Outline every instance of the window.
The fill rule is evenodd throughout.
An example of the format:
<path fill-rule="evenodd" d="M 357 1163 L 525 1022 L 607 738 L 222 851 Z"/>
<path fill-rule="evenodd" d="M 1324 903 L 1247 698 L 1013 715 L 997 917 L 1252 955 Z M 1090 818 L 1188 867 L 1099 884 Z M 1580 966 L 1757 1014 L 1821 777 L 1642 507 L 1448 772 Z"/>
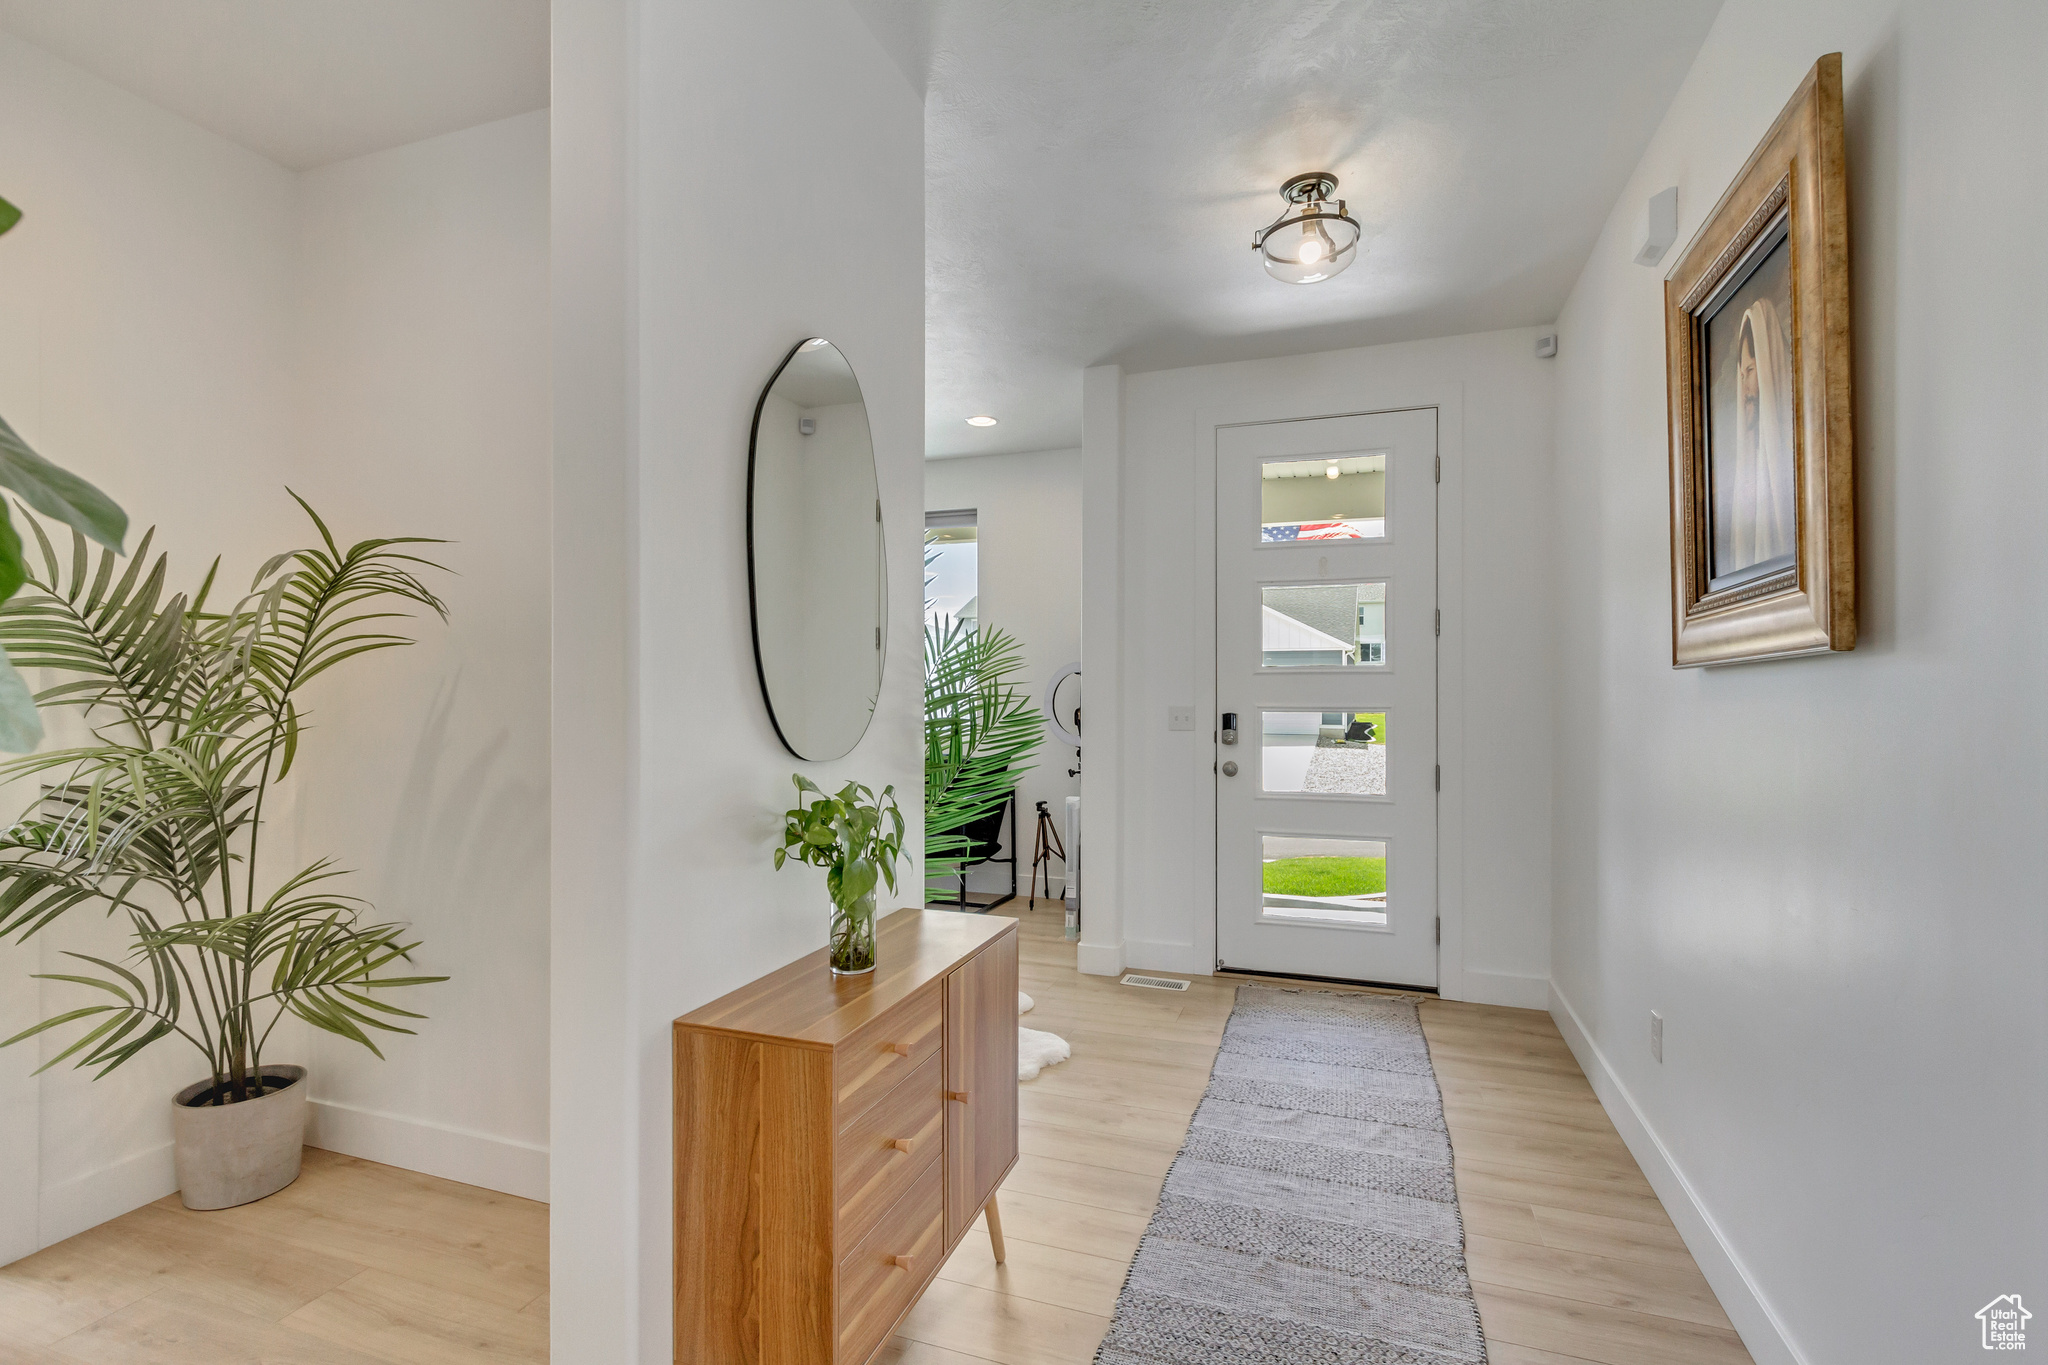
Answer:
<path fill-rule="evenodd" d="M 1263 586 L 1261 608 L 1262 667 L 1271 668 L 1385 664 L 1386 582 L 1334 583 Z"/>
<path fill-rule="evenodd" d="M 1262 919 L 1374 929 L 1387 927 L 1387 846 L 1385 840 L 1266 834 L 1262 836 Z"/>
<path fill-rule="evenodd" d="M 1386 451 L 1344 453 L 1305 459 L 1261 462 L 1261 541 L 1268 544 L 1326 540 L 1382 539 L 1386 534 Z"/>
<path fill-rule="evenodd" d="M 957 621 L 974 630 L 978 619 L 978 510 L 970 508 L 926 512 L 925 553 L 925 620 L 927 627 L 942 620 Z"/>
<path fill-rule="evenodd" d="M 1387 717 L 1385 711 L 1260 712 L 1260 760 L 1261 788 L 1264 792 L 1354 797 L 1384 797 L 1388 794 Z"/>

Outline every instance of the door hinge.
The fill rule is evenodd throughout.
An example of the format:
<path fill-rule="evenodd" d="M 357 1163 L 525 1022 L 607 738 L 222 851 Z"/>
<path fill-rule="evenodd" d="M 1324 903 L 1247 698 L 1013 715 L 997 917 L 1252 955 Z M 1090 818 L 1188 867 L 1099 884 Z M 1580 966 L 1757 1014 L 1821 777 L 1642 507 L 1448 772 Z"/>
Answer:
<path fill-rule="evenodd" d="M 1435 634 L 1440 637 L 1441 635 L 1441 609 L 1437 608 L 1434 616 L 1435 624 Z"/>
<path fill-rule="evenodd" d="M 875 629 L 875 649 L 880 650 L 882 646 L 881 629 L 878 625 Z"/>
<path fill-rule="evenodd" d="M 1442 931 L 1441 920 L 1439 917 L 1435 922 L 1435 938 L 1436 944 L 1440 946 L 1442 941 Z"/>
<path fill-rule="evenodd" d="M 1441 764 L 1435 765 L 1435 790 L 1441 792 Z"/>
<path fill-rule="evenodd" d="M 875 504 L 875 520 L 878 525 L 882 520 L 882 506 L 878 498 Z"/>
<path fill-rule="evenodd" d="M 1441 456 L 1439 455 L 1434 458 L 1434 481 L 1440 485 L 1441 480 Z"/>

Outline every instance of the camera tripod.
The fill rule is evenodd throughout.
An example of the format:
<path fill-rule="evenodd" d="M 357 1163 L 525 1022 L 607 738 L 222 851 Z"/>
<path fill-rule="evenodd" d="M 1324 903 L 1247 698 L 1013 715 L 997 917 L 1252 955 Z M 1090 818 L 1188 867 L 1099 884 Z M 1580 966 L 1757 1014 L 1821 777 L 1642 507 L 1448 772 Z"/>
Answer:
<path fill-rule="evenodd" d="M 1044 800 L 1035 802 L 1037 814 L 1034 854 L 1027 893 L 1035 902 L 1042 866 L 1046 900 L 1050 898 L 1050 865 L 1056 856 L 1064 865 L 1066 854 L 1054 821 Z"/>

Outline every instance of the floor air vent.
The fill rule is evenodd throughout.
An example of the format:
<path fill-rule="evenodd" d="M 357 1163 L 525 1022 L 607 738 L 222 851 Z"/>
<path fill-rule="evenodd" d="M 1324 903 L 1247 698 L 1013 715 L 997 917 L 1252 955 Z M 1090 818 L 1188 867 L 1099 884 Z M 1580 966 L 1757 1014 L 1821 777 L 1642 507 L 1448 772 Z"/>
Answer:
<path fill-rule="evenodd" d="M 1121 980 L 1121 984 L 1132 986 L 1175 991 L 1187 991 L 1190 987 L 1190 982 L 1186 980 L 1128 973 Z"/>

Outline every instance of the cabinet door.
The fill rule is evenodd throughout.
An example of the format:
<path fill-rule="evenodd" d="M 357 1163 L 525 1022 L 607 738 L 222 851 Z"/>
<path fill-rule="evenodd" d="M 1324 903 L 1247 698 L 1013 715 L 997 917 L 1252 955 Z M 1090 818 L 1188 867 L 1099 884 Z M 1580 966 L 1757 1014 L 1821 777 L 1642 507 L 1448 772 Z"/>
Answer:
<path fill-rule="evenodd" d="M 970 1227 L 1017 1155 L 1017 1066 L 1018 1024 L 1017 939 L 1014 931 L 993 942 L 947 977 L 945 1062 L 948 1093 L 946 1135 L 946 1229 L 949 1248 Z"/>

